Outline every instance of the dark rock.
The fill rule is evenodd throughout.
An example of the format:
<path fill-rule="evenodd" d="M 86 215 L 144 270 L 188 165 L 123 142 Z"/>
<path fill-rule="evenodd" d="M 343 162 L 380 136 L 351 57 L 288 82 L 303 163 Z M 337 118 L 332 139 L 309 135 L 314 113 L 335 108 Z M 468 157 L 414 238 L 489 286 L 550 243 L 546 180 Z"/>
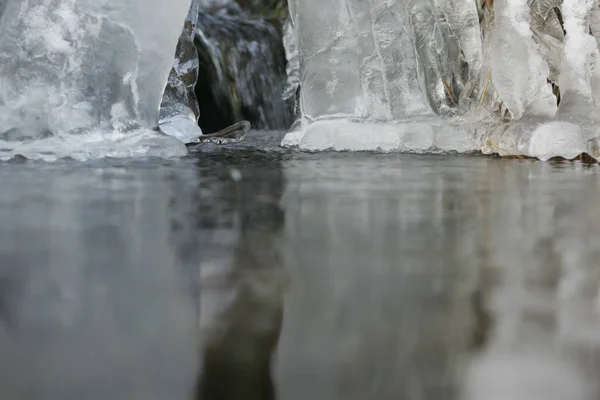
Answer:
<path fill-rule="evenodd" d="M 285 19 L 288 14 L 288 7 L 287 0 L 236 0 L 239 5 L 247 12 L 251 15 L 266 18 Z"/>

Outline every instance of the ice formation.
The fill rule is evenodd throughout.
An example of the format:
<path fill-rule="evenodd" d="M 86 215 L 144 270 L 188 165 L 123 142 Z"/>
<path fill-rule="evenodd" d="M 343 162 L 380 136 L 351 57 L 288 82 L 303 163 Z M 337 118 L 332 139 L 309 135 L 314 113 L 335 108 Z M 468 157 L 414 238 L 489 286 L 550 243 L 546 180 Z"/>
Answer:
<path fill-rule="evenodd" d="M 161 104 L 159 121 L 161 130 L 169 135 L 177 138 L 186 143 L 195 142 L 202 133 L 198 123 L 200 112 L 195 93 L 195 89 L 198 78 L 199 66 L 199 59 L 194 40 L 200 7 L 200 0 L 193 0 L 185 21 L 183 30 L 177 45 L 174 64 L 169 76 Z"/>
<path fill-rule="evenodd" d="M 176 156 L 186 154 L 184 144 L 158 132 L 159 107 L 169 72 L 172 67 L 176 44 L 190 6 L 190 0 L 153 0 L 142 2 L 135 0 L 6 0 L 0 18 L 0 71 L 0 160 L 19 154 L 29 157 L 51 159 L 67 156 L 83 159 L 108 156 L 118 157 L 135 155 Z"/>
<path fill-rule="evenodd" d="M 292 20 L 288 18 L 285 23 L 283 28 L 284 34 L 284 46 L 286 54 L 287 64 L 286 68 L 287 80 L 282 96 L 283 99 L 289 99 L 297 95 L 300 84 L 300 64 L 297 43 L 296 32 Z"/>
<path fill-rule="evenodd" d="M 325 8 L 316 0 L 290 0 L 290 20 L 285 38 L 290 64 L 290 92 L 300 86 L 299 105 L 301 115 L 283 141 L 283 145 L 312 150 L 460 151 L 480 151 L 505 155 L 516 154 L 547 159 L 557 156 L 571 158 L 584 153 L 600 158 L 600 129 L 598 125 L 600 101 L 600 7 L 597 0 L 370 0 L 332 0 Z"/>

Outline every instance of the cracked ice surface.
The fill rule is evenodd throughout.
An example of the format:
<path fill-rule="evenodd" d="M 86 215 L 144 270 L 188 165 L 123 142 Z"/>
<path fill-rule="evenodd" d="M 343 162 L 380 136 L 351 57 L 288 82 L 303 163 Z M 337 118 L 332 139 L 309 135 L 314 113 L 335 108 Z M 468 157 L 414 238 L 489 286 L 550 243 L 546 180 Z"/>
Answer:
<path fill-rule="evenodd" d="M 300 118 L 281 144 L 309 150 L 371 150 L 427 152 L 434 151 L 479 151 L 504 155 L 518 154 L 546 159 L 558 156 L 572 158 L 584 152 L 600 158 L 599 102 L 600 98 L 599 6 L 596 0 L 499 0 L 481 3 L 470 0 L 334 0 L 325 8 L 316 0 L 291 0 L 290 16 L 297 35 L 286 35 L 286 41 L 296 40 L 300 62 Z"/>

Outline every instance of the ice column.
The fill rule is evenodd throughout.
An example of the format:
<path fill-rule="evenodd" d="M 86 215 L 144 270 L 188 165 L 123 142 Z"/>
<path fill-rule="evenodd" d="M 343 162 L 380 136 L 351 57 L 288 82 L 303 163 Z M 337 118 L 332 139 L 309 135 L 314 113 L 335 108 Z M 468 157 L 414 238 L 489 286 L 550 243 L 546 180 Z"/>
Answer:
<path fill-rule="evenodd" d="M 300 61 L 300 106 L 303 116 L 284 139 L 283 144 L 314 150 L 330 148 L 341 150 L 400 150 L 423 151 L 449 149 L 462 151 L 474 148 L 461 127 L 435 115 L 451 116 L 455 115 L 459 93 L 455 92 L 455 82 L 458 78 L 450 66 L 451 48 L 439 21 L 439 11 L 433 0 L 404 0 L 393 2 L 385 0 L 336 0 L 327 4 L 314 0 L 291 0 L 291 16 L 296 32 Z M 463 37 L 466 53 L 474 60 L 477 56 L 477 41 L 473 41 L 469 49 Z"/>

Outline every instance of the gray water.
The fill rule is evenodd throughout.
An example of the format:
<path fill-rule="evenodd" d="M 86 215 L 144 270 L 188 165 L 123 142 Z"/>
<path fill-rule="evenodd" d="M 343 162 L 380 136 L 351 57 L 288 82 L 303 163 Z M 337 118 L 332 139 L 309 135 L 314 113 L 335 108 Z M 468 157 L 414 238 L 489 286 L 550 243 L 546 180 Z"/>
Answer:
<path fill-rule="evenodd" d="M 18 161 L 0 165 L 0 399 L 285 399 L 343 400 L 388 399 L 427 400 L 462 399 L 596 399 L 600 356 L 599 286 L 600 220 L 598 167 L 581 164 L 498 159 L 479 156 L 440 156 L 383 154 L 301 154 L 281 150 L 259 151 L 255 146 L 278 142 L 277 134 L 231 148 L 214 146 L 180 160 L 104 161 L 84 164 L 66 161 L 49 164 Z"/>

